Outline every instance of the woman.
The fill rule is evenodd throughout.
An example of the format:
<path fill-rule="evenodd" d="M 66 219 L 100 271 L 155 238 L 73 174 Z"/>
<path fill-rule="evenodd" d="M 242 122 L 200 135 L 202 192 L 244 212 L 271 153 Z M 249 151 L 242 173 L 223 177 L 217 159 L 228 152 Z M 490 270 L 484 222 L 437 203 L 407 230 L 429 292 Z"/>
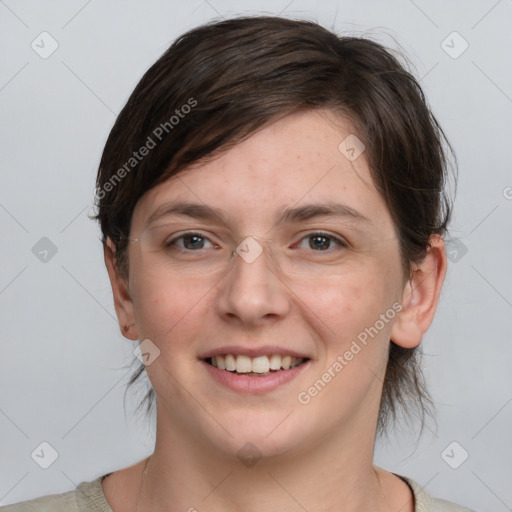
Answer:
<path fill-rule="evenodd" d="M 446 140 L 414 78 L 381 45 L 362 38 L 340 37 L 311 22 L 270 17 L 235 18 L 199 27 L 180 37 L 143 77 L 116 121 L 104 149 L 97 180 L 98 218 L 102 229 L 105 257 L 121 331 L 126 338 L 140 341 L 142 363 L 131 382 L 145 370 L 153 387 L 146 397 L 149 408 L 156 399 L 157 433 L 154 453 L 137 464 L 79 485 L 75 491 L 9 506 L 3 510 L 189 511 L 272 510 L 339 511 L 465 511 L 470 510 L 427 495 L 415 481 L 373 466 L 374 440 L 396 416 L 398 408 L 414 399 L 423 415 L 427 412 L 428 398 L 416 360 L 417 348 L 433 319 L 446 271 L 446 256 L 443 238 L 450 216 L 450 203 L 443 190 L 447 169 Z"/>

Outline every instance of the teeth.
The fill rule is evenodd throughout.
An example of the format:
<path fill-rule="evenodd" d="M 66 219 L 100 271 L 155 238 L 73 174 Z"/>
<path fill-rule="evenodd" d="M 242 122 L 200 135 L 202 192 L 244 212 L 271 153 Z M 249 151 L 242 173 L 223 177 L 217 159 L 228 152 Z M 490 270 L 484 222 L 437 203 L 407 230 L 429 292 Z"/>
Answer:
<path fill-rule="evenodd" d="M 254 358 L 252 361 L 252 372 L 259 373 L 265 373 L 269 372 L 270 368 L 269 358 L 266 356 L 261 356 Z M 238 370 L 238 365 L 237 367 L 237 372 Z"/>
<path fill-rule="evenodd" d="M 236 359 L 236 372 L 239 373 L 247 373 L 252 371 L 252 367 L 251 358 L 247 356 L 243 355 L 238 355 Z"/>
<path fill-rule="evenodd" d="M 231 354 L 223 356 L 216 356 L 211 358 L 211 364 L 220 369 L 240 373 L 253 373 L 264 374 L 270 372 L 271 370 L 276 371 L 282 369 L 287 370 L 296 366 L 303 362 L 304 358 L 298 358 L 290 356 L 284 356 L 273 354 L 270 356 L 265 355 L 252 358 L 245 355 L 241 355 L 235 356 Z"/>
<path fill-rule="evenodd" d="M 232 355 L 226 355 L 225 360 L 225 369 L 229 371 L 235 371 L 236 369 L 236 360 L 234 356 Z M 217 356 L 217 364 L 222 357 L 223 356 Z"/>
<path fill-rule="evenodd" d="M 281 367 L 281 356 L 279 355 L 275 355 L 275 354 L 270 357 L 270 369 L 273 370 L 279 370 Z"/>

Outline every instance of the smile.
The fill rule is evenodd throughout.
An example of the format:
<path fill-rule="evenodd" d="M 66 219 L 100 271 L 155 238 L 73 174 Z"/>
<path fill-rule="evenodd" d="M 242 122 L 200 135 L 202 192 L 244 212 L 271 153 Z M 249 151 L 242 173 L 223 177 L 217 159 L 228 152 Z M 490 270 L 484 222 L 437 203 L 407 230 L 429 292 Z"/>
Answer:
<path fill-rule="evenodd" d="M 205 362 L 221 370 L 251 376 L 265 376 L 278 371 L 285 370 L 289 370 L 296 367 L 305 362 L 308 358 L 301 358 L 288 355 L 273 354 L 271 355 L 263 355 L 255 357 L 239 354 L 240 355 L 227 354 L 225 355 L 219 355 L 207 358 Z"/>

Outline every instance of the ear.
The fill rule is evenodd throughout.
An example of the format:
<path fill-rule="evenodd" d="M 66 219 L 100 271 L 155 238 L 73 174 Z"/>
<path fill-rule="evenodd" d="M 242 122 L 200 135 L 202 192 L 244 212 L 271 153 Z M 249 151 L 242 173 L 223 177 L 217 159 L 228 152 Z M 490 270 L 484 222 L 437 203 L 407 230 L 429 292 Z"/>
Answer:
<path fill-rule="evenodd" d="M 402 309 L 397 316 L 391 331 L 391 340 L 397 345 L 407 348 L 413 348 L 420 344 L 423 336 L 431 324 L 436 310 L 443 282 L 446 274 L 447 262 L 445 245 L 443 239 L 438 235 L 433 235 L 430 240 L 430 246 L 423 261 L 415 266 L 411 277 L 404 288 L 401 301 Z"/>
<path fill-rule="evenodd" d="M 114 244 L 110 238 L 107 238 L 104 248 L 104 260 L 108 273 L 112 289 L 116 313 L 122 335 L 131 340 L 137 340 L 139 336 L 135 321 L 134 308 L 128 285 L 127 280 L 120 275 L 116 258 L 116 249 Z"/>

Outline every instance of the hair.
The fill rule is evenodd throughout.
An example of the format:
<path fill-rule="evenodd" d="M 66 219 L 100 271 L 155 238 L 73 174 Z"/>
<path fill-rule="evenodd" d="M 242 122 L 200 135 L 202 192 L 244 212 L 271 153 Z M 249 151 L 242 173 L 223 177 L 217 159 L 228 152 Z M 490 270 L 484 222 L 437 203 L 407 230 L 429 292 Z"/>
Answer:
<path fill-rule="evenodd" d="M 413 266 L 425 257 L 433 235 L 444 235 L 451 215 L 452 203 L 445 190 L 450 153 L 456 159 L 452 148 L 428 105 L 419 83 L 384 46 L 367 38 L 338 35 L 314 22 L 269 16 L 253 16 L 214 21 L 191 30 L 180 36 L 145 73 L 120 113 L 110 133 L 101 158 L 96 183 L 97 213 L 94 218 L 100 222 L 103 245 L 109 237 L 116 248 L 116 265 L 121 276 L 128 278 L 127 240 L 135 204 L 146 192 L 195 163 L 206 160 L 234 146 L 268 124 L 293 113 L 306 110 L 329 109 L 354 125 L 358 137 L 366 147 L 365 155 L 375 186 L 386 202 L 398 235 L 404 279 L 410 277 Z M 378 418 L 377 433 L 384 433 L 391 417 L 396 420 L 400 405 L 407 413 L 419 409 L 422 427 L 433 403 L 426 387 L 420 364 L 419 348 L 402 348 L 391 341 Z M 156 397 L 151 386 L 139 407 L 146 401 L 148 414 Z M 145 370 L 142 362 L 131 376 L 129 388 Z"/>

